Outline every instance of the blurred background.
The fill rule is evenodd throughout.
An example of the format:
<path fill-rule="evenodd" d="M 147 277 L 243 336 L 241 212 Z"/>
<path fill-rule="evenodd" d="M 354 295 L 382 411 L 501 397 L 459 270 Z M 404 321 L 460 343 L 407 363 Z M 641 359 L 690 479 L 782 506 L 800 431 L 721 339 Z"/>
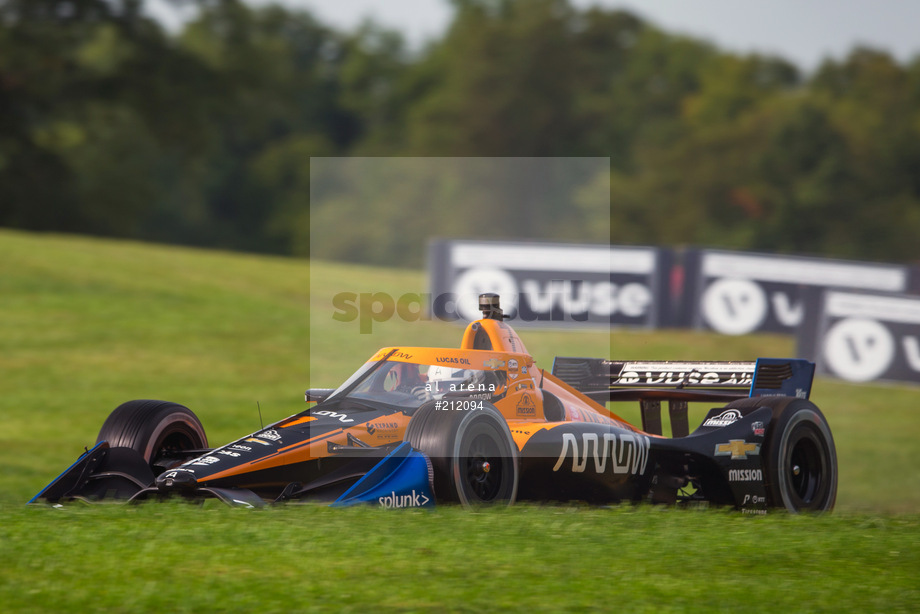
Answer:
<path fill-rule="evenodd" d="M 714 2 L 577 2 L 573 0 L 437 0 L 395 3 L 289 1 L 281 5 L 233 0 L 0 0 L 0 227 L 69 232 L 258 252 L 335 258 L 421 268 L 422 250 L 406 252 L 404 244 L 423 244 L 433 231 L 430 225 L 407 225 L 399 241 L 343 254 L 310 242 L 310 157 L 609 157 L 610 175 L 592 183 L 610 192 L 610 242 L 618 244 L 691 245 L 913 263 L 920 254 L 920 44 L 912 30 L 920 16 L 911 3 L 772 2 L 744 10 Z M 527 230 L 544 239 L 606 241 L 605 229 L 546 217 L 547 227 Z M 352 208 L 324 211 L 345 244 L 360 242 Z M 378 199 L 368 218 L 388 220 L 400 206 L 397 199 Z M 525 217 L 526 201 L 507 202 L 506 218 Z M 469 228 L 443 224 L 439 236 L 470 236 Z"/>

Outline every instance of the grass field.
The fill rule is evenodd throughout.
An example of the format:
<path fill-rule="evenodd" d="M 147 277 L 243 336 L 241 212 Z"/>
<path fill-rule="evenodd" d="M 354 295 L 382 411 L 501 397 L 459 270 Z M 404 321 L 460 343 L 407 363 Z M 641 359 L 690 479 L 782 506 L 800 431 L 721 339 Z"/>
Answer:
<path fill-rule="evenodd" d="M 440 510 L 430 513 L 341 510 L 302 506 L 248 513 L 212 506 L 167 505 L 52 510 L 21 505 L 91 444 L 108 412 L 126 399 L 159 398 L 183 403 L 198 413 L 214 446 L 259 428 L 258 403 L 266 424 L 302 410 L 304 388 L 335 386 L 378 347 L 397 344 L 457 345 L 462 329 L 442 322 L 392 320 L 361 336 L 356 324 L 332 321 L 332 296 L 338 291 L 403 293 L 425 291 L 424 273 L 68 237 L 0 231 L 0 572 L 2 611 L 84 610 L 86 602 L 107 611 L 294 611 L 383 608 L 392 611 L 574 610 L 681 611 L 699 610 L 912 611 L 920 607 L 915 577 L 920 570 L 920 477 L 911 468 L 920 448 L 919 388 L 857 385 L 818 379 L 812 397 L 827 415 L 837 444 L 840 478 L 837 512 L 828 516 L 747 518 L 720 510 L 696 511 L 652 508 L 518 507 L 507 510 Z M 617 331 L 612 334 L 548 332 L 521 334 L 540 364 L 548 366 L 555 354 L 658 359 L 746 359 L 794 352 L 792 340 L 775 336 L 724 337 L 692 331 Z M 636 421 L 636 408 L 616 410 Z M 703 417 L 703 407 L 691 409 L 691 419 Z"/>

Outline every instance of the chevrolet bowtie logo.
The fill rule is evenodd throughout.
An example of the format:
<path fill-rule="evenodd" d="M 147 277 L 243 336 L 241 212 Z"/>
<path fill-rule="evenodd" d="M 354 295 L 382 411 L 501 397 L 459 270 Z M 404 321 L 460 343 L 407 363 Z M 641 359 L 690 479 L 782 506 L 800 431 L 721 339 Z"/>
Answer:
<path fill-rule="evenodd" d="M 505 361 L 494 358 L 491 359 L 484 361 L 484 366 L 491 369 L 496 369 L 505 366 Z"/>
<path fill-rule="evenodd" d="M 754 455 L 758 455 L 760 450 L 760 444 L 752 443 L 748 443 L 743 440 L 735 440 L 720 444 L 716 444 L 715 449 L 715 456 L 723 456 L 730 455 L 732 459 L 746 459 L 748 454 Z"/>

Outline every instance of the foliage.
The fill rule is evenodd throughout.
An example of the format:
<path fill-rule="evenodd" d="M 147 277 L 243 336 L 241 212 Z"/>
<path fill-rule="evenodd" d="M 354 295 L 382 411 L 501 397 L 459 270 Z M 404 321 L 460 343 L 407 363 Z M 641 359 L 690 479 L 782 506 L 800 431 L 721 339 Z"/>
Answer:
<path fill-rule="evenodd" d="M 411 51 L 399 35 L 369 21 L 350 33 L 337 31 L 305 12 L 274 5 L 249 6 L 240 0 L 193 0 L 197 13 L 175 33 L 146 16 L 143 0 L 3 0 L 0 4 L 0 226 L 78 232 L 259 251 L 419 265 L 421 255 L 406 256 L 406 245 L 422 245 L 429 236 L 467 236 L 483 232 L 463 220 L 436 221 L 456 206 L 457 176 L 450 173 L 428 185 L 430 207 L 416 214 L 407 187 L 385 181 L 373 204 L 353 203 L 317 212 L 339 241 L 311 242 L 311 157 L 609 157 L 609 178 L 586 177 L 549 195 L 545 176 L 524 177 L 534 198 L 482 189 L 468 199 L 502 219 L 486 235 L 673 245 L 688 244 L 895 261 L 916 261 L 920 208 L 920 56 L 904 66 L 878 50 L 859 48 L 806 76 L 783 58 L 725 53 L 707 42 L 665 32 L 627 12 L 574 6 L 567 0 L 454 0 L 454 17 L 443 37 Z M 609 213 L 583 203 L 586 194 L 598 194 L 609 186 Z M 369 249 L 368 243 L 399 228 L 398 236 Z"/>

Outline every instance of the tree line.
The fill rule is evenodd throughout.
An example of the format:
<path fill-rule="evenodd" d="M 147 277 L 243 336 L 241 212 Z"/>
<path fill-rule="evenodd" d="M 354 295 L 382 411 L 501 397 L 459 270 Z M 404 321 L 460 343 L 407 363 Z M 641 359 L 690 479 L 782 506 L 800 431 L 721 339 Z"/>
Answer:
<path fill-rule="evenodd" d="M 609 157 L 603 180 L 585 182 L 578 190 L 609 190 L 609 239 L 617 244 L 694 245 L 915 263 L 920 251 L 920 56 L 903 65 L 882 51 L 860 47 L 806 75 L 783 57 L 732 54 L 702 40 L 667 32 L 626 11 L 574 7 L 566 0 L 451 0 L 454 16 L 444 35 L 414 50 L 397 33 L 369 22 L 352 31 L 336 30 L 305 11 L 274 6 L 254 7 L 237 0 L 172 0 L 195 3 L 195 16 L 174 33 L 146 15 L 143 0 L 0 0 L 0 225 L 285 254 L 310 254 L 310 157 Z M 402 247 L 426 242 L 432 226 L 409 221 L 399 227 L 399 238 L 372 252 L 336 252 L 333 245 L 362 245 L 387 229 L 385 220 L 400 219 L 399 187 L 362 216 L 379 224 L 355 224 L 355 209 L 345 206 L 322 213 L 340 239 L 314 244 L 313 255 L 405 265 L 422 264 Z M 608 230 L 591 207 L 574 207 L 568 224 L 550 214 L 527 231 L 530 236 L 560 240 L 607 240 Z M 439 227 L 439 236 L 472 236 L 476 227 L 448 224 Z M 526 219 L 525 202 L 511 201 L 502 219 Z M 484 234 L 517 236 L 513 224 Z"/>

